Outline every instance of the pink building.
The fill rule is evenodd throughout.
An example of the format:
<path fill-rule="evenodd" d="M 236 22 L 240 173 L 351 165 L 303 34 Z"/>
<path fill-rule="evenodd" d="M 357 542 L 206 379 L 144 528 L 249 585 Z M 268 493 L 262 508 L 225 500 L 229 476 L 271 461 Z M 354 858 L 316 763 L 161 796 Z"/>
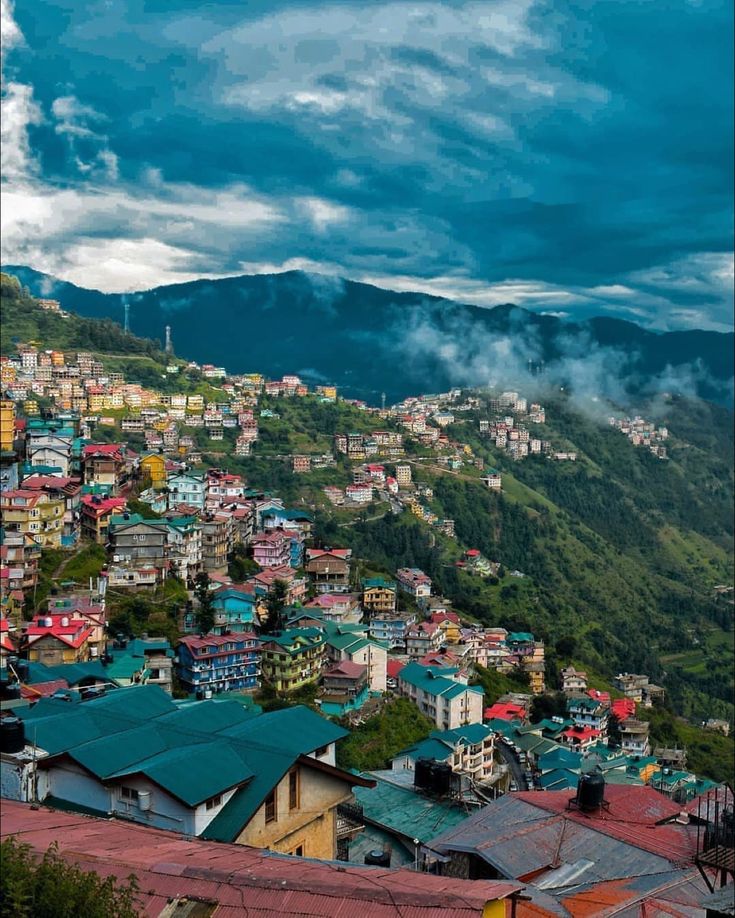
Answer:
<path fill-rule="evenodd" d="M 254 561 L 262 568 L 267 568 L 288 566 L 291 556 L 291 538 L 279 530 L 265 533 L 261 533 L 254 535 L 251 544 Z"/>

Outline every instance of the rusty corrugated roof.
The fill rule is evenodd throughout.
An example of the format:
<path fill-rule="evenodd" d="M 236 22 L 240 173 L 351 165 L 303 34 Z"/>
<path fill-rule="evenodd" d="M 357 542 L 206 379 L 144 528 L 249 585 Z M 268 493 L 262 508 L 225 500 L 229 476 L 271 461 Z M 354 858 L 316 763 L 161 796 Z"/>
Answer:
<path fill-rule="evenodd" d="M 245 846 L 185 839 L 173 833 L 115 820 L 107 820 L 46 809 L 32 810 L 28 805 L 3 799 L 0 803 L 2 837 L 15 835 L 41 853 L 54 841 L 58 842 L 61 855 L 101 874 L 125 878 L 133 872 L 137 878 L 146 915 L 158 915 L 171 898 L 195 897 L 219 904 L 212 916 L 226 918 L 243 915 L 284 918 L 307 915 L 328 918 L 352 918 L 357 914 L 379 918 L 443 918 L 450 916 L 482 915 L 486 902 L 505 897 L 522 888 L 518 883 L 501 881 L 468 881 L 391 869 L 348 866 L 277 856 Z"/>

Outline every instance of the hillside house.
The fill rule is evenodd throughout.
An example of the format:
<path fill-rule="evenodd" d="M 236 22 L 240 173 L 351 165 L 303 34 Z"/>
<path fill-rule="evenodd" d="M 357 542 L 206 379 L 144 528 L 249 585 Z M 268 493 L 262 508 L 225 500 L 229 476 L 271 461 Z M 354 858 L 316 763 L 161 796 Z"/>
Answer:
<path fill-rule="evenodd" d="M 424 572 L 417 568 L 402 568 L 397 571 L 396 576 L 397 583 L 399 588 L 413 597 L 419 602 L 426 600 L 431 596 L 432 585 L 432 581 Z"/>
<path fill-rule="evenodd" d="M 337 854 L 337 807 L 351 798 L 353 786 L 373 787 L 374 782 L 342 771 L 334 766 L 334 742 L 347 733 L 303 706 L 253 717 L 240 703 L 202 700 L 180 709 L 157 685 L 122 688 L 79 705 L 63 705 L 41 698 L 33 730 L 38 750 L 23 768 L 36 768 L 38 780 L 16 784 L 16 796 L 27 799 L 22 789 L 34 783 L 39 801 L 51 796 L 73 807 L 118 815 L 122 825 L 134 821 L 153 828 L 169 830 L 169 844 L 175 833 L 306 857 L 334 860 Z M 64 729 L 71 716 L 76 730 Z"/>
<path fill-rule="evenodd" d="M 191 693 L 215 693 L 233 691 L 256 691 L 260 683 L 260 645 L 253 631 L 237 633 L 209 634 L 204 636 L 188 636 L 181 638 L 177 646 L 177 674 L 183 686 Z"/>
<path fill-rule="evenodd" d="M 123 444 L 91 444 L 83 447 L 82 455 L 84 478 L 84 483 L 88 485 L 101 485 L 108 486 L 113 494 L 118 492 L 123 485 L 129 480 L 133 468 L 134 454 Z"/>
<path fill-rule="evenodd" d="M 205 475 L 203 471 L 174 472 L 167 476 L 166 485 L 168 492 L 168 505 L 170 509 L 180 504 L 184 504 L 203 511 L 205 505 L 206 485 Z"/>
<path fill-rule="evenodd" d="M 572 666 L 564 668 L 561 672 L 561 690 L 566 694 L 578 694 L 586 692 L 587 688 L 587 673 L 582 671 L 578 671 Z"/>
<path fill-rule="evenodd" d="M 442 629 L 434 622 L 421 622 L 408 627 L 405 634 L 406 651 L 410 659 L 418 659 L 429 653 L 437 651 L 445 644 L 445 635 Z"/>
<path fill-rule="evenodd" d="M 112 517 L 120 513 L 126 505 L 126 499 L 121 497 L 105 497 L 95 494 L 86 494 L 81 497 L 80 517 L 81 533 L 83 537 L 99 544 L 106 545 L 108 541 L 109 524 Z"/>
<path fill-rule="evenodd" d="M 439 730 L 447 730 L 461 727 L 467 724 L 482 724 L 483 706 L 483 693 L 481 688 L 467 685 L 455 670 L 422 666 L 413 662 L 405 666 L 398 675 L 398 692 L 413 701 L 422 713 L 434 720 Z"/>
<path fill-rule="evenodd" d="M 392 581 L 387 581 L 382 578 L 372 578 L 362 580 L 363 593 L 362 598 L 362 606 L 369 617 L 378 614 L 390 614 L 394 612 L 396 607 L 396 583 Z"/>
<path fill-rule="evenodd" d="M 575 698 L 570 698 L 567 704 L 568 713 L 577 726 L 589 727 L 595 730 L 603 740 L 607 737 L 608 722 L 610 709 L 608 704 L 586 696 Z"/>
<path fill-rule="evenodd" d="M 451 730 L 433 731 L 428 738 L 406 749 L 393 758 L 390 769 L 397 774 L 407 771 L 415 771 L 416 762 L 420 759 L 427 759 L 449 764 L 453 772 L 468 776 L 475 784 L 494 784 L 506 775 L 508 766 L 497 765 L 495 759 L 495 735 L 492 729 L 481 724 L 470 724 Z"/>
<path fill-rule="evenodd" d="M 81 618 L 74 618 L 63 612 L 46 612 L 36 616 L 26 627 L 21 637 L 21 650 L 29 661 L 42 663 L 47 666 L 57 666 L 63 664 L 84 662 L 90 659 L 90 639 L 94 633 L 94 628 Z"/>
<path fill-rule="evenodd" d="M 256 534 L 252 537 L 251 546 L 254 561 L 262 568 L 282 567 L 290 565 L 292 552 L 291 543 L 291 537 L 282 530 L 273 530 Z"/>
<path fill-rule="evenodd" d="M 113 562 L 132 572 L 138 569 L 155 571 L 157 583 L 165 579 L 169 568 L 166 527 L 157 520 L 145 520 L 141 515 L 125 513 L 121 515 L 111 517 L 108 532 Z"/>
<path fill-rule="evenodd" d="M 315 681 L 320 677 L 325 657 L 325 635 L 320 629 L 291 629 L 279 635 L 262 635 L 262 664 L 263 681 L 279 692 L 288 692 Z"/>
<path fill-rule="evenodd" d="M 371 637 L 387 646 L 392 650 L 405 650 L 407 629 L 416 623 L 417 617 L 415 613 L 410 612 L 376 613 L 370 618 L 369 631 Z"/>
<path fill-rule="evenodd" d="M 343 716 L 362 707 L 369 697 L 369 686 L 366 666 L 346 660 L 332 666 L 324 672 L 321 687 L 316 701 L 322 712 L 330 716 Z"/>
<path fill-rule="evenodd" d="M 387 684 L 388 650 L 384 644 L 369 638 L 364 633 L 352 632 L 343 633 L 339 629 L 333 633 L 329 633 L 326 639 L 326 655 L 333 662 L 346 661 L 366 667 L 369 690 L 374 692 L 385 693 Z"/>
<path fill-rule="evenodd" d="M 305 569 L 310 579 L 318 593 L 332 592 L 345 593 L 349 592 L 350 580 L 350 561 L 352 554 L 351 549 L 307 549 Z"/>

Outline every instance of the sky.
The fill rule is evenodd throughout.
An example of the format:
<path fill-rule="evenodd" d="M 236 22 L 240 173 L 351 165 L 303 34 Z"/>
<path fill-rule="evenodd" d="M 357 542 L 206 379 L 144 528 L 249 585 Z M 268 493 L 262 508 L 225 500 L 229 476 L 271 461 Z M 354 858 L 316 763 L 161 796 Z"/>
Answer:
<path fill-rule="evenodd" d="M 310 2 L 269 0 L 205 3 L 186 0 L 58 0 L 2 0 L 2 261 L 30 266 L 86 287 L 119 293 L 197 278 L 298 269 L 338 275 L 398 290 L 418 290 L 484 306 L 510 302 L 567 318 L 614 314 L 656 329 L 732 329 L 733 245 L 732 0 L 483 0 L 479 2 Z"/>

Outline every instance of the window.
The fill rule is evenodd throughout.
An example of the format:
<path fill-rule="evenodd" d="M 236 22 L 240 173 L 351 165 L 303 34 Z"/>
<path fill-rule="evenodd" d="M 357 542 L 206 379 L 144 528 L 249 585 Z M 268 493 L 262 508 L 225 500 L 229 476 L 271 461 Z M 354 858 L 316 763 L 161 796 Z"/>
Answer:
<path fill-rule="evenodd" d="M 315 750 L 314 757 L 320 758 L 327 754 L 329 746 L 328 745 L 324 745 Z"/>
<path fill-rule="evenodd" d="M 298 766 L 289 772 L 289 809 L 294 810 L 299 808 L 300 785 L 300 776 Z"/>
<path fill-rule="evenodd" d="M 222 795 L 216 795 L 216 796 L 206 801 L 205 806 L 208 811 L 222 804 Z"/>
<path fill-rule="evenodd" d="M 298 845 L 291 854 L 294 856 L 303 857 L 304 851 L 304 846 L 302 845 Z"/>
<path fill-rule="evenodd" d="M 265 800 L 265 824 L 276 821 L 277 818 L 276 789 L 273 789 L 268 795 Z"/>
<path fill-rule="evenodd" d="M 136 789 L 125 786 L 120 786 L 120 798 L 123 800 L 134 801 L 138 801 L 139 794 Z"/>

